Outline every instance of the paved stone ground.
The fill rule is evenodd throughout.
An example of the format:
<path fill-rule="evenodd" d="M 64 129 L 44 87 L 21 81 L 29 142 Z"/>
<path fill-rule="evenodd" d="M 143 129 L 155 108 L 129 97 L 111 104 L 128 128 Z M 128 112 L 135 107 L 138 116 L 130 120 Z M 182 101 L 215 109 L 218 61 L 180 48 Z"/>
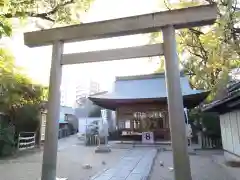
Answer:
<path fill-rule="evenodd" d="M 109 169 L 99 174 L 92 178 L 90 179 L 93 180 L 142 180 L 147 179 L 151 170 L 152 165 L 154 161 L 154 159 L 157 153 L 157 150 L 152 148 L 143 148 L 139 149 L 133 149 L 128 152 L 116 165 Z"/>
<path fill-rule="evenodd" d="M 214 161 L 220 165 L 230 173 L 228 174 L 230 174 L 236 178 L 236 180 L 240 180 L 240 167 L 230 167 L 226 165 L 226 161 L 223 155 L 215 154 L 212 156 Z"/>
<path fill-rule="evenodd" d="M 124 148 L 118 147 L 113 147 L 111 153 L 101 154 L 94 153 L 95 147 L 84 147 L 75 136 L 68 138 L 59 140 L 57 176 L 60 177 L 66 177 L 70 180 L 128 180 L 146 180 L 149 171 L 156 152 L 155 147 L 149 148 L 140 147 L 135 148 L 124 146 Z M 21 156 L 5 160 L 0 160 L 0 180 L 39 180 L 41 173 L 42 151 L 39 150 L 32 153 L 26 153 Z M 212 152 L 203 151 L 198 153 L 199 154 L 190 156 L 193 180 L 237 180 L 231 176 L 232 173 L 225 168 L 214 161 L 212 157 Z M 172 167 L 172 151 L 166 151 L 164 152 L 159 152 L 157 156 L 151 172 L 150 180 L 173 180 L 174 171 L 171 171 L 167 168 Z M 89 164 L 93 167 L 87 170 L 82 167 L 86 164 Z M 164 167 L 160 167 L 160 161 L 164 161 Z M 222 156 L 218 152 L 214 152 L 215 155 Z"/>
<path fill-rule="evenodd" d="M 57 173 L 58 177 L 68 177 L 68 180 L 86 180 L 93 176 L 104 169 L 112 167 L 120 158 L 124 156 L 128 149 L 112 149 L 112 153 L 102 154 L 96 154 L 94 151 L 96 147 L 86 147 L 79 143 L 79 140 L 74 136 L 64 139 L 59 140 L 58 159 Z M 0 180 L 39 180 L 41 173 L 42 151 L 35 151 L 35 152 L 23 155 L 22 156 L 6 160 L 0 160 Z M 84 169 L 82 165 L 89 164 L 93 167 L 90 169 Z M 103 164 L 102 161 L 107 162 Z"/>
<path fill-rule="evenodd" d="M 206 153 L 202 152 L 204 153 L 199 153 L 196 155 L 191 155 L 190 157 L 191 165 L 192 179 L 195 180 L 237 180 L 232 176 L 230 175 L 229 171 L 228 171 L 224 168 L 218 164 L 212 159 L 210 154 Z M 155 161 L 155 163 L 152 169 L 150 180 L 174 180 L 174 170 L 170 171 L 169 167 L 173 167 L 172 158 L 172 152 L 170 151 L 167 151 L 163 152 L 159 152 Z M 164 167 L 160 166 L 161 161 L 165 162 L 164 163 Z"/>

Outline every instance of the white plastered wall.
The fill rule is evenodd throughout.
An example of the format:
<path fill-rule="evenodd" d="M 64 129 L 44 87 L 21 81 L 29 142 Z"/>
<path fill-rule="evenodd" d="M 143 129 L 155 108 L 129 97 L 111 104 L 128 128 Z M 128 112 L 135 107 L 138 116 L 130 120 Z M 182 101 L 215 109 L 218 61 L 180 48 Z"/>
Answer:
<path fill-rule="evenodd" d="M 224 156 L 228 159 L 226 160 L 236 160 L 240 161 L 240 110 L 236 110 L 238 111 L 229 112 L 220 116 L 221 133 L 222 137 L 223 149 L 227 151 Z"/>

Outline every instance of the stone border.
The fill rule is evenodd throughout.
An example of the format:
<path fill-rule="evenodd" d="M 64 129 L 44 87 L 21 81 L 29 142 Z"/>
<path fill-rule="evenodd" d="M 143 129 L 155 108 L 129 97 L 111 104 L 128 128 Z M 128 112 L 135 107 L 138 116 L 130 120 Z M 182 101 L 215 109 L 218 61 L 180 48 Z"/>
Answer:
<path fill-rule="evenodd" d="M 157 148 L 157 151 L 153 159 L 153 161 L 149 172 L 148 175 L 144 180 L 150 180 L 151 178 L 151 174 L 152 176 L 153 169 L 157 162 L 157 159 L 158 155 L 161 151 L 161 149 Z"/>

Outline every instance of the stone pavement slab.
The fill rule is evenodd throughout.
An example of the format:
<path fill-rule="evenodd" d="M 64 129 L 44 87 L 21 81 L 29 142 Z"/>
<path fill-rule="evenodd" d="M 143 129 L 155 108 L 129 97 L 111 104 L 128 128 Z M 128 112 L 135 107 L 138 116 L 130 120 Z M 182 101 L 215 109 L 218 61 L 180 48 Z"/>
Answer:
<path fill-rule="evenodd" d="M 154 161 L 155 157 L 157 153 L 157 150 L 152 148 L 141 148 L 135 149 L 129 150 L 126 154 L 116 165 L 109 169 L 108 169 L 94 177 L 91 178 L 91 180 L 142 180 L 147 179 L 151 170 L 152 165 Z"/>
<path fill-rule="evenodd" d="M 199 155 L 191 155 L 190 157 L 191 167 L 192 179 L 195 180 L 236 180 L 235 178 L 231 176 L 231 174 L 219 165 L 212 160 L 211 156 L 205 156 L 207 155 L 202 156 L 198 154 Z M 174 177 L 174 168 L 172 171 L 171 168 L 173 167 L 173 163 L 172 152 L 170 151 L 166 151 L 164 152 L 159 152 L 155 161 L 155 163 L 151 173 L 150 180 L 175 180 Z M 161 160 L 163 162 L 163 166 L 159 165 L 161 164 Z"/>

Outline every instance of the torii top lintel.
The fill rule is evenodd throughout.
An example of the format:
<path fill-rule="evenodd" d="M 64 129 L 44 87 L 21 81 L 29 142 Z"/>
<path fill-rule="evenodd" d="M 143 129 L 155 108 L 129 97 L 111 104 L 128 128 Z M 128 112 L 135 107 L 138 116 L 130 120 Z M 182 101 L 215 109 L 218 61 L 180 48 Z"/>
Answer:
<path fill-rule="evenodd" d="M 195 27 L 196 26 L 200 26 L 209 25 L 214 23 L 217 17 L 217 7 L 215 3 L 210 5 L 205 5 L 192 7 L 159 12 L 148 14 L 117 19 L 82 24 L 64 27 L 50 29 L 39 31 L 28 32 L 24 34 L 24 39 L 25 45 L 30 47 L 34 47 L 53 44 L 56 41 L 71 42 L 75 41 L 105 38 L 135 34 L 155 32 L 160 30 L 164 27 L 170 25 L 174 26 L 175 29 Z"/>

